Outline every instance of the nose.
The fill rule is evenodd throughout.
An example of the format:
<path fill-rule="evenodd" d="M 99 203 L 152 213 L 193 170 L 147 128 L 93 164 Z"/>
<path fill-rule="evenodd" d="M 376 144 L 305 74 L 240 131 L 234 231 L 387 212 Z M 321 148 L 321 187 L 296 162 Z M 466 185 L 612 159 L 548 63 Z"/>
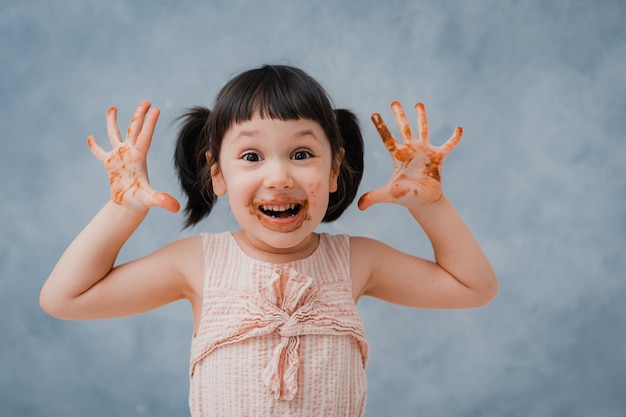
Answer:
<path fill-rule="evenodd" d="M 294 184 L 292 176 L 291 176 L 288 164 L 282 161 L 276 160 L 269 160 L 271 161 L 266 161 L 264 183 L 264 187 L 269 188 L 278 189 L 291 188 Z"/>

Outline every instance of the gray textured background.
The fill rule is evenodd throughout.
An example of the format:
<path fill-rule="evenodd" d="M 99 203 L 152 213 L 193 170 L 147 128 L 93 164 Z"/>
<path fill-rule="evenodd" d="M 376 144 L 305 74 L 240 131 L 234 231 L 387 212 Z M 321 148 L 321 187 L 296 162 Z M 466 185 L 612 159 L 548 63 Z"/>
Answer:
<path fill-rule="evenodd" d="M 0 416 L 186 416 L 187 375 L 192 319 L 187 303 L 176 303 L 140 317 L 98 322 L 66 322 L 50 318 L 38 308 L 39 289 L 64 248 L 108 198 L 107 175 L 86 147 L 85 137 L 92 133 L 106 145 L 105 112 L 111 104 L 120 107 L 120 125 L 126 126 L 137 103 L 147 98 L 163 111 L 148 160 L 153 187 L 180 196 L 171 161 L 176 117 L 193 104 L 211 105 L 217 90 L 235 73 L 267 62 L 298 65 L 324 84 L 337 106 L 350 108 L 360 116 L 366 141 L 366 172 L 360 192 L 385 184 L 391 172 L 391 162 L 368 118 L 372 112 L 380 111 L 394 129 L 389 103 L 397 98 L 409 109 L 419 100 L 427 105 L 433 142 L 440 145 L 459 124 L 466 130 L 462 143 L 447 160 L 443 188 L 479 239 L 500 277 L 500 295 L 486 308 L 466 311 L 408 310 L 366 298 L 359 305 L 372 349 L 367 416 L 623 416 L 626 412 L 626 263 L 623 254 L 626 244 L 626 141 L 626 4 L 621 1 L 325 1 L 42 1 L 2 2 L 0 6 L 1 247 L 0 261 Z M 371 236 L 410 252 L 430 258 L 431 252 L 420 229 L 401 208 L 382 204 L 362 213 L 353 206 L 340 221 L 322 230 Z M 226 206 L 220 205 L 216 213 L 196 229 L 180 232 L 182 217 L 154 209 L 123 252 L 120 260 L 141 256 L 178 237 L 235 227 Z"/>

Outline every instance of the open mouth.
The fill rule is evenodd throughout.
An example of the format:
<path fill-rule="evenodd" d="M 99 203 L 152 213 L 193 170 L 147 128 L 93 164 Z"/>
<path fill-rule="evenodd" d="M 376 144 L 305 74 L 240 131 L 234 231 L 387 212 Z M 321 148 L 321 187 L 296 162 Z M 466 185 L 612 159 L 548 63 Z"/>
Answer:
<path fill-rule="evenodd" d="M 259 206 L 259 210 L 264 214 L 268 216 L 276 219 L 285 218 L 289 218 L 294 216 L 298 214 L 302 208 L 302 204 L 296 203 L 289 204 L 285 204 L 275 205 L 266 204 Z"/>

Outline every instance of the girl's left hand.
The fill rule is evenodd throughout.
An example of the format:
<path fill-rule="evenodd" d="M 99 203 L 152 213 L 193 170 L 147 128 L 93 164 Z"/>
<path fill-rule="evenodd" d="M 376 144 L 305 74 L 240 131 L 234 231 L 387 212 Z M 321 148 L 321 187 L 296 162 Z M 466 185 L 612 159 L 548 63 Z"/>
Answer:
<path fill-rule="evenodd" d="M 371 118 L 382 140 L 392 157 L 394 164 L 394 171 L 392 177 L 386 186 L 366 193 L 359 199 L 358 205 L 359 209 L 364 210 L 374 204 L 384 202 L 398 204 L 408 207 L 417 204 L 426 204 L 436 202 L 442 197 L 441 180 L 443 160 L 458 144 L 462 135 L 462 128 L 457 127 L 451 137 L 444 145 L 437 147 L 431 145 L 425 108 L 423 104 L 419 103 L 415 106 L 418 119 L 418 132 L 419 140 L 414 138 L 408 121 L 400 103 L 395 101 L 391 104 L 403 141 L 402 145 L 395 139 L 378 113 L 374 113 Z"/>

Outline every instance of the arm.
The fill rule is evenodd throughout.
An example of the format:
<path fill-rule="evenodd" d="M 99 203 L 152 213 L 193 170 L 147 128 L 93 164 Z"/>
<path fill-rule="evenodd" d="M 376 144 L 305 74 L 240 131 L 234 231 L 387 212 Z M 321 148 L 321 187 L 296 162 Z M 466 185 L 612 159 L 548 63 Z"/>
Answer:
<path fill-rule="evenodd" d="M 107 116 L 107 128 L 113 149 L 109 152 L 103 151 L 92 136 L 88 138 L 89 146 L 96 157 L 105 164 L 111 184 L 111 199 L 68 247 L 49 276 L 41 291 L 40 302 L 43 309 L 52 315 L 63 318 L 82 319 L 117 317 L 140 313 L 186 296 L 191 297 L 191 286 L 188 279 L 193 273 L 185 261 L 192 253 L 197 256 L 198 241 L 191 239 L 176 242 L 142 259 L 114 268 L 114 264 L 120 249 L 144 219 L 150 207 L 160 206 L 170 211 L 177 211 L 179 206 L 177 201 L 167 194 L 154 191 L 150 186 L 147 179 L 146 156 L 159 113 L 156 108 L 148 112 L 151 103 L 144 101 L 139 106 L 130 124 L 126 140 L 122 142 L 116 120 L 116 109 L 110 109 Z"/>
<path fill-rule="evenodd" d="M 433 147 L 430 143 L 425 109 L 421 103 L 416 106 L 419 123 L 419 141 L 413 138 L 411 128 L 399 103 L 394 102 L 392 106 L 403 140 L 402 144 L 398 143 L 378 114 L 373 114 L 372 119 L 394 161 L 394 173 L 388 184 L 383 188 L 366 193 L 359 201 L 359 208 L 364 210 L 376 203 L 387 202 L 405 206 L 424 230 L 433 246 L 435 258 L 434 262 L 403 253 L 374 240 L 362 238 L 352 238 L 352 252 L 354 269 L 357 280 L 357 295 L 369 295 L 405 306 L 428 308 L 467 308 L 481 306 L 492 300 L 497 292 L 497 280 L 494 272 L 479 245 L 457 212 L 441 191 L 441 177 L 443 160 L 460 141 L 462 130 L 458 127 L 448 142 L 440 147 Z"/>

